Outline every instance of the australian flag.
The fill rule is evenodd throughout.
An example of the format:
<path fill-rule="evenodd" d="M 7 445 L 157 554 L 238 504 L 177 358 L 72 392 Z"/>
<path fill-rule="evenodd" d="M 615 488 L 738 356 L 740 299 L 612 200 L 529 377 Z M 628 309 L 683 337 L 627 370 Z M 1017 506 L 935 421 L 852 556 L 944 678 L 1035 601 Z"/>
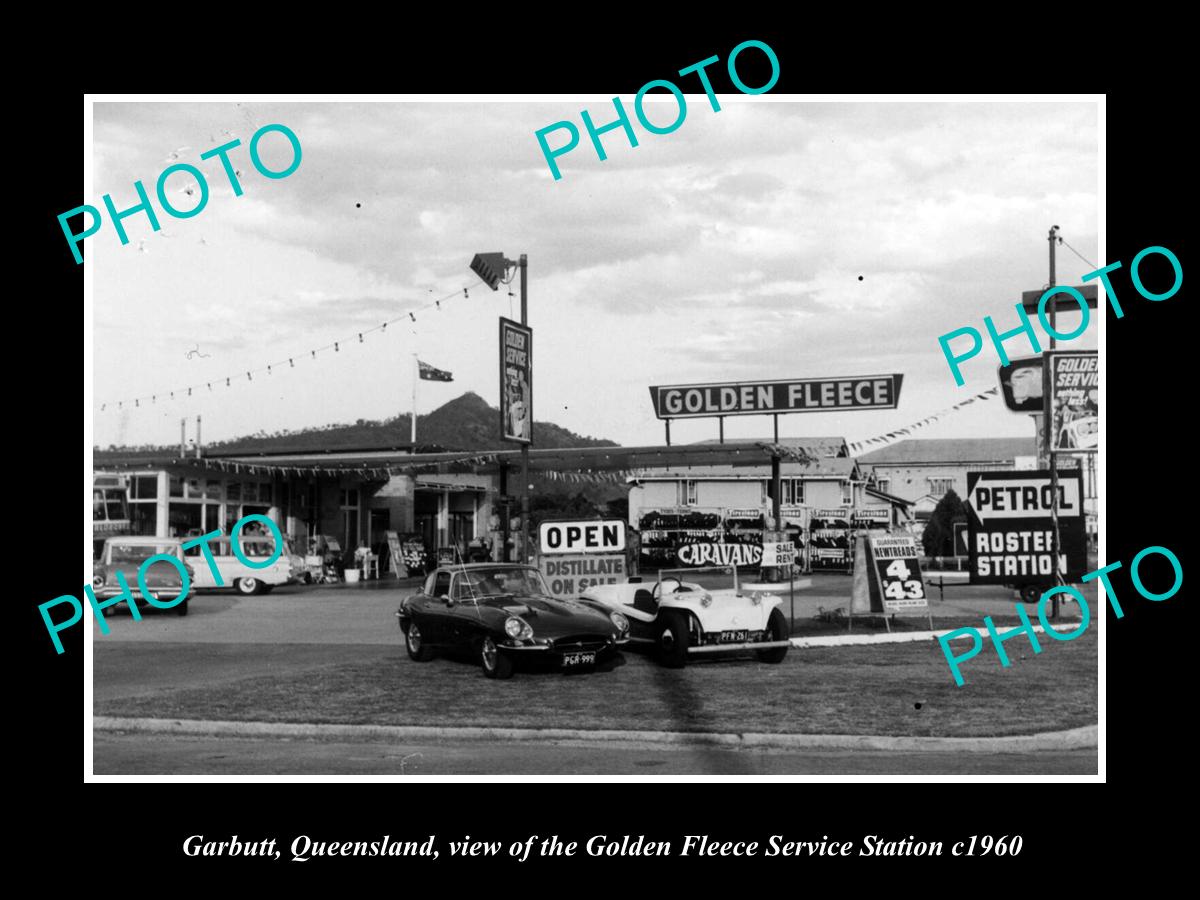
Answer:
<path fill-rule="evenodd" d="M 419 373 L 420 379 L 448 382 L 453 381 L 452 373 L 438 369 L 418 359 Z"/>

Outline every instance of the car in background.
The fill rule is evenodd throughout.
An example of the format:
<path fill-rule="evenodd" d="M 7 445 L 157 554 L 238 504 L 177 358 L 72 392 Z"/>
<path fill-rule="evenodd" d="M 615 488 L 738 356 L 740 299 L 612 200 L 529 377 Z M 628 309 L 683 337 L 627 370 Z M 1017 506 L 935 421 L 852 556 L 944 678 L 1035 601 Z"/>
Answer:
<path fill-rule="evenodd" d="M 203 545 L 198 544 L 184 550 L 196 574 L 193 581 L 194 588 L 204 590 L 230 588 L 244 596 L 267 594 L 276 586 L 289 583 L 293 578 L 293 568 L 290 555 L 286 547 L 271 565 L 263 568 L 254 568 L 243 563 L 233 551 L 231 535 L 223 535 L 207 542 L 215 565 L 223 583 L 219 585 L 203 552 Z M 237 538 L 243 555 L 253 561 L 264 561 L 275 554 L 274 538 L 269 534 L 250 533 L 243 530 Z"/>
<path fill-rule="evenodd" d="M 138 572 L 143 563 L 152 556 L 162 554 L 175 557 L 182 562 L 194 587 L 197 570 L 185 557 L 181 539 L 144 536 L 122 536 L 106 538 L 99 557 L 93 566 L 92 590 L 97 599 L 107 599 L 120 595 L 122 590 L 117 573 L 122 575 L 139 608 L 157 608 L 148 603 L 142 606 L 138 578 Z M 182 592 L 182 581 L 177 568 L 165 562 L 161 562 L 148 567 L 144 578 L 147 588 L 154 599 L 169 602 Z M 180 617 L 188 614 L 189 596 L 173 608 Z"/>
<path fill-rule="evenodd" d="M 653 651 L 664 666 L 675 668 L 684 666 L 691 655 L 752 650 L 762 662 L 782 663 L 790 647 L 790 628 L 781 608 L 782 598 L 773 592 L 740 586 L 736 567 L 705 567 L 691 569 L 661 570 L 655 582 L 631 579 L 624 583 L 591 585 L 582 593 L 580 599 L 595 603 L 611 611 L 622 613 L 631 623 L 631 646 L 640 645 Z M 707 588 L 698 580 L 684 581 L 680 576 L 709 581 Z M 712 584 L 730 583 L 730 587 L 717 587 Z"/>
<path fill-rule="evenodd" d="M 464 651 L 478 659 L 487 678 L 510 678 L 518 660 L 547 660 L 563 671 L 588 668 L 614 657 L 628 638 L 629 622 L 621 612 L 606 610 L 590 602 L 552 597 L 538 568 L 517 564 L 477 563 L 438 567 L 428 576 L 420 592 L 405 599 L 396 614 L 410 659 L 426 663 L 439 651 Z"/>

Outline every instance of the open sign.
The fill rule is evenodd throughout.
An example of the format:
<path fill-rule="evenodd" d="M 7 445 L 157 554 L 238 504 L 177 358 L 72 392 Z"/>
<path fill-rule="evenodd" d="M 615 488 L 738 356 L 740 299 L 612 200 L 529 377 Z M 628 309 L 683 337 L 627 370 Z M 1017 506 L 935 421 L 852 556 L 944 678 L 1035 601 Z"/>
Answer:
<path fill-rule="evenodd" d="M 604 553 L 623 552 L 626 546 L 625 537 L 625 524 L 622 520 L 607 519 L 599 520 L 542 522 L 539 529 L 541 553 Z"/>

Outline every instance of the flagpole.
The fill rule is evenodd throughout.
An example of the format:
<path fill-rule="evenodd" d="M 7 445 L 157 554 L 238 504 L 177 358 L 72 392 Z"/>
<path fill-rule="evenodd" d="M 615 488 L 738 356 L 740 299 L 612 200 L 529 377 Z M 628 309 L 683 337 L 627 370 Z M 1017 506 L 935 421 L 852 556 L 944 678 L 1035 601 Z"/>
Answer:
<path fill-rule="evenodd" d="M 419 365 L 417 355 L 415 352 L 413 355 L 414 364 L 413 375 L 411 427 L 411 442 L 415 447 L 416 439 L 417 409 L 417 386 L 419 378 Z"/>

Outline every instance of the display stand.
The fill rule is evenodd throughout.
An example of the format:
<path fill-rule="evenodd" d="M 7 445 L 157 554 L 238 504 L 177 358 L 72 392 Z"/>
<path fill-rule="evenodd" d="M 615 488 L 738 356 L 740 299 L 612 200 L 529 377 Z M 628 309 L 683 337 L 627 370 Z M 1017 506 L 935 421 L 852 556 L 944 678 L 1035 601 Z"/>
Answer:
<path fill-rule="evenodd" d="M 398 532 L 389 530 L 385 532 L 389 549 L 390 563 L 391 568 L 397 579 L 408 577 L 408 571 L 403 559 L 403 554 L 399 537 Z"/>
<path fill-rule="evenodd" d="M 931 632 L 933 625 L 915 543 L 911 535 L 890 535 L 881 529 L 857 533 L 855 538 L 853 579 L 850 615 L 883 615 L 887 631 L 891 633 L 890 618 L 897 613 L 924 608 Z"/>

